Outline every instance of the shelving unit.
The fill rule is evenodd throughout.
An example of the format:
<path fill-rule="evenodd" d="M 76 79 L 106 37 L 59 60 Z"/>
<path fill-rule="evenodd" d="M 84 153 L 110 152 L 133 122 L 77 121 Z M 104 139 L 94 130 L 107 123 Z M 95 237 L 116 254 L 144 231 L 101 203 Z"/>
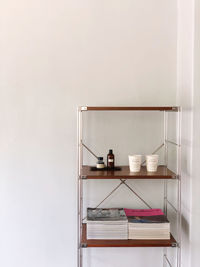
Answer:
<path fill-rule="evenodd" d="M 163 266 L 172 266 L 167 256 L 167 248 L 171 247 L 176 248 L 176 267 L 181 267 L 181 165 L 181 138 L 180 134 L 181 124 L 181 107 L 87 107 L 83 106 L 78 108 L 78 198 L 78 267 L 82 267 L 83 265 L 82 249 L 92 247 L 163 247 Z M 118 179 L 122 182 L 103 200 L 100 203 L 97 207 L 101 204 L 115 191 L 123 184 L 127 186 L 129 190 L 133 193 L 150 208 L 149 204 L 130 187 L 126 182 L 126 180 L 133 179 L 160 179 L 164 181 L 164 201 L 163 212 L 167 215 L 168 204 L 176 211 L 177 223 L 177 236 L 176 241 L 172 234 L 169 240 L 88 240 L 86 232 L 87 231 L 83 216 L 83 182 L 88 179 L 100 179 L 104 180 L 111 179 Z M 149 173 L 146 171 L 146 167 L 142 166 L 140 173 L 130 173 L 128 166 L 121 166 L 121 171 L 91 171 L 89 166 L 83 166 L 83 149 L 85 146 L 82 139 L 82 129 L 83 123 L 82 112 L 87 112 L 91 111 L 144 111 L 149 112 L 154 111 L 163 112 L 164 128 L 163 144 L 160 145 L 152 154 L 156 153 L 160 148 L 164 147 L 164 161 L 165 165 L 159 166 L 157 172 L 153 173 Z M 176 126 L 178 135 L 178 143 L 168 140 L 167 134 L 168 130 L 168 112 L 177 112 L 178 117 Z M 177 147 L 177 169 L 176 173 L 172 171 L 168 168 L 168 145 L 169 143 Z M 174 180 L 177 184 L 177 207 L 174 207 L 168 198 L 167 189 L 168 191 L 168 180 Z"/>

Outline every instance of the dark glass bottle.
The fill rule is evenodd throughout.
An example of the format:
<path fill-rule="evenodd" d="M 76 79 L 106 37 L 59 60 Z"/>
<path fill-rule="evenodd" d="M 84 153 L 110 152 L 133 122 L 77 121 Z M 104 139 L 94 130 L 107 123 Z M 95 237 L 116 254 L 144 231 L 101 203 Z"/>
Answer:
<path fill-rule="evenodd" d="M 107 168 L 109 169 L 113 169 L 114 167 L 114 156 L 113 151 L 114 150 L 110 149 L 108 154 L 107 157 Z"/>

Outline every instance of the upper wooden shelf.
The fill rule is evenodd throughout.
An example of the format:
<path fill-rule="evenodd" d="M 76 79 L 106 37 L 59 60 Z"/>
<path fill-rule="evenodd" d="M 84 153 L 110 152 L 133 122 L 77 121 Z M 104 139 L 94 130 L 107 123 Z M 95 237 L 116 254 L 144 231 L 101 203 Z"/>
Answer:
<path fill-rule="evenodd" d="M 88 247 L 176 247 L 177 245 L 177 243 L 173 236 L 171 234 L 169 240 L 138 240 L 134 239 L 124 240 L 109 240 L 91 239 L 87 239 L 87 233 L 86 224 L 83 224 L 82 227 L 82 234 L 81 247 L 87 248 Z"/>
<path fill-rule="evenodd" d="M 131 172 L 130 173 L 129 166 L 120 166 L 122 170 L 118 171 L 100 171 L 102 170 L 96 171 L 92 171 L 90 170 L 90 166 L 83 166 L 82 169 L 81 174 L 81 178 L 84 179 L 176 179 L 176 174 L 170 170 L 165 166 L 158 166 L 157 172 L 147 172 L 145 165 L 141 167 L 141 171 L 137 173 Z"/>
<path fill-rule="evenodd" d="M 180 109 L 179 108 L 178 106 L 146 106 L 138 107 L 140 106 L 130 107 L 113 107 L 109 106 L 105 107 L 99 106 L 94 107 L 88 106 L 83 106 L 79 108 L 81 109 L 79 110 L 84 111 L 132 111 L 130 110 L 135 111 L 133 110 L 138 111 L 171 111 L 176 112 Z"/>

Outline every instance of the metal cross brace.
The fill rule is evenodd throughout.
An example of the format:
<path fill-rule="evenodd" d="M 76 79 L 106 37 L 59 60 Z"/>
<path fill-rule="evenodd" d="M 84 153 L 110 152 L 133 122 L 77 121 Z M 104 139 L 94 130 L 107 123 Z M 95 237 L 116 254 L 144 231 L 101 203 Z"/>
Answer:
<path fill-rule="evenodd" d="M 172 267 L 172 265 L 169 260 L 166 254 L 164 254 L 164 257 L 169 266 Z"/>
<path fill-rule="evenodd" d="M 127 179 L 120 179 L 121 182 L 102 200 L 95 208 L 97 208 L 104 202 L 123 184 L 136 196 L 149 208 L 152 209 L 152 207 L 137 193 L 126 183 Z M 152 152 L 152 154 L 154 154 L 161 149 L 164 145 L 164 143 L 161 144 L 161 145 Z M 82 144 L 93 156 L 97 157 L 86 145 L 82 143 Z M 85 217 L 81 220 L 85 220 L 87 218 Z M 145 160 L 143 163 L 142 161 L 142 165 L 146 162 Z"/>
<path fill-rule="evenodd" d="M 125 186 L 135 195 L 147 206 L 148 206 L 148 208 L 152 209 L 152 207 L 138 194 L 126 183 L 126 180 L 124 180 L 120 179 Z"/>

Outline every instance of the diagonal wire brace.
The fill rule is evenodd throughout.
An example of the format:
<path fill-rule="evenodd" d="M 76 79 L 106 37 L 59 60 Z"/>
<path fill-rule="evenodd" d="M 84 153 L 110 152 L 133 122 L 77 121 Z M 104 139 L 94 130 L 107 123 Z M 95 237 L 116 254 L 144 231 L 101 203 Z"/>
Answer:
<path fill-rule="evenodd" d="M 147 206 L 151 209 L 153 208 L 141 197 L 140 196 L 140 195 L 135 192 L 126 182 L 126 180 L 124 180 L 120 179 L 125 186 L 133 193 Z"/>
<path fill-rule="evenodd" d="M 124 182 L 122 180 L 108 195 L 94 208 L 97 208 L 106 200 L 121 186 Z M 85 217 L 81 220 L 83 221 L 87 218 Z"/>

